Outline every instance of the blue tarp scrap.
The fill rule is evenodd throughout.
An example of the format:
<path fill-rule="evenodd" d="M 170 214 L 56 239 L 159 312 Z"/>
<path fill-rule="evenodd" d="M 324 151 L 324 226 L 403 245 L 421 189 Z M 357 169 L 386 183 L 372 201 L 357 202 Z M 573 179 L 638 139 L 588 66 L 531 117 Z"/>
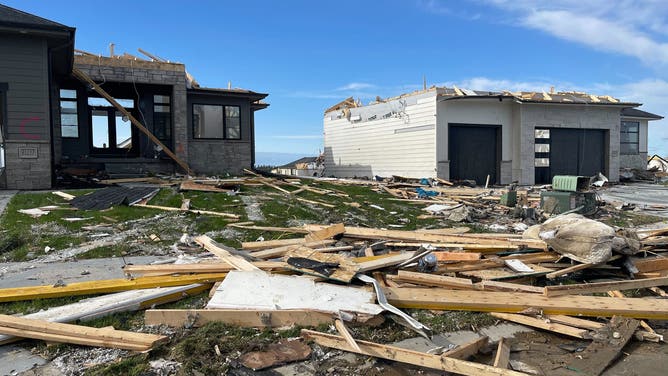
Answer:
<path fill-rule="evenodd" d="M 438 192 L 425 190 L 422 188 L 419 187 L 415 189 L 418 195 L 418 198 L 426 198 L 431 197 L 438 196 Z"/>

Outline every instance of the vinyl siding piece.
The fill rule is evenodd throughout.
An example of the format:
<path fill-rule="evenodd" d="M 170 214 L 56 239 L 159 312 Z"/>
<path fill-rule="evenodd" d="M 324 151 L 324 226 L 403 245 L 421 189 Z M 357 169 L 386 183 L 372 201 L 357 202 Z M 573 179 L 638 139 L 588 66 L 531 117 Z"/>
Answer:
<path fill-rule="evenodd" d="M 432 177 L 436 175 L 436 91 L 430 91 L 410 97 L 406 97 L 386 103 L 381 103 L 351 110 L 351 120 L 362 118 L 357 121 L 349 121 L 345 116 L 335 119 L 341 112 L 331 112 L 326 114 L 324 119 L 325 141 L 325 176 L 331 175 L 343 177 L 365 177 L 398 175 L 409 177 Z M 389 117 L 381 118 L 390 113 Z"/>

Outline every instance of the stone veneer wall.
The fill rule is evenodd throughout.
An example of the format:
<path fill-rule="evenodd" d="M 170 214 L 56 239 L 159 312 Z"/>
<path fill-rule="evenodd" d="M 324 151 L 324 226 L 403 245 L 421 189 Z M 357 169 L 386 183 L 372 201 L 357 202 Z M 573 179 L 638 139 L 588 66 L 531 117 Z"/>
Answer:
<path fill-rule="evenodd" d="M 7 163 L 5 174 L 7 188 L 14 189 L 26 189 L 30 190 L 41 189 L 47 189 L 51 187 L 51 164 L 50 143 L 48 140 L 36 141 L 21 141 L 5 140 L 5 152 L 7 159 L 11 159 L 11 163 Z"/>

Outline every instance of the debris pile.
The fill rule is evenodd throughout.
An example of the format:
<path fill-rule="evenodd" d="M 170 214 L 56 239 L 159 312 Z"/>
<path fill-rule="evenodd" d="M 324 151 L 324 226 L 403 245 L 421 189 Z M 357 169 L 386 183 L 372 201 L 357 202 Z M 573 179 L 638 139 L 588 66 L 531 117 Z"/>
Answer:
<path fill-rule="evenodd" d="M 533 190 L 452 187 L 447 181 L 418 182 L 396 178 L 391 182 L 335 181 L 339 184 L 365 184 L 397 200 L 427 204 L 424 216 L 442 216 L 452 222 L 478 222 L 485 218 L 517 217 L 509 222 L 504 233 L 472 233 L 468 227 L 431 228 L 413 231 L 355 226 L 343 223 L 307 224 L 289 227 L 259 226 L 251 222 L 237 223 L 240 215 L 191 207 L 185 198 L 180 208 L 149 205 L 147 199 L 157 192 L 144 189 L 133 199 L 104 199 L 105 202 L 224 218 L 228 229 L 262 232 L 262 237 L 237 248 L 224 245 L 203 234 L 185 234 L 181 240 L 188 247 L 198 247 L 196 257 L 180 263 L 128 264 L 122 269 L 128 278 L 0 289 L 0 303 L 96 294 L 101 296 L 22 317 L 0 315 L 0 342 L 5 343 L 23 338 L 146 352 L 171 339 L 155 332 L 163 327 L 196 328 L 215 322 L 247 328 L 304 327 L 300 339 L 287 339 L 235 356 L 230 367 L 245 367 L 255 371 L 295 361 L 319 357 L 308 344 L 313 341 L 316 345 L 457 374 L 474 375 L 577 374 L 600 375 L 632 340 L 664 342 L 661 332 L 650 320 L 668 320 L 668 301 L 660 298 L 668 295 L 660 286 L 668 286 L 668 260 L 661 254 L 668 247 L 668 228 L 648 231 L 615 228 L 577 214 L 558 215 L 544 222 L 536 207 L 539 198 Z M 526 355 L 535 349 L 522 349 L 513 337 L 491 340 L 486 336 L 436 352 L 418 351 L 356 338 L 358 327 L 372 327 L 389 318 L 411 330 L 437 348 L 434 329 L 420 319 L 422 314 L 447 315 L 452 311 L 487 312 L 496 320 L 515 323 L 578 342 L 578 350 L 566 351 L 547 362 Z M 328 209 L 328 197 L 349 197 L 344 191 L 255 175 L 250 178 L 177 182 L 181 189 L 236 196 L 241 185 L 263 185 L 301 202 Z M 142 333 L 103 328 L 93 328 L 71 323 L 129 310 L 145 310 Z M 155 306 L 210 291 L 205 308 L 159 309 Z M 149 365 L 158 372 L 177 372 L 183 366 L 162 354 Z M 298 195 L 305 190 L 322 196 L 321 200 L 302 199 Z M 349 201 L 349 206 L 366 205 L 372 210 L 385 210 L 381 205 Z M 263 240 L 275 233 L 289 236 Z M 218 346 L 210 350 L 222 357 Z M 68 197 L 73 204 L 84 199 Z M 97 191 L 87 199 L 103 195 Z"/>

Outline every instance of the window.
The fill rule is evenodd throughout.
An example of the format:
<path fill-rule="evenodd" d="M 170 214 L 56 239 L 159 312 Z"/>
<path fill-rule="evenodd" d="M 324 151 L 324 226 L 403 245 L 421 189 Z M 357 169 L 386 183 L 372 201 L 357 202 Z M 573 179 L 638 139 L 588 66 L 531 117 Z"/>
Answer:
<path fill-rule="evenodd" d="M 155 136 L 163 143 L 170 143 L 171 137 L 171 112 L 170 97 L 163 95 L 154 95 L 153 117 L 154 131 Z"/>
<path fill-rule="evenodd" d="M 240 106 L 205 105 L 195 104 L 193 107 L 193 132 L 194 138 L 225 139 L 241 139 Z"/>
<path fill-rule="evenodd" d="M 77 91 L 69 89 L 60 89 L 60 109 L 61 131 L 61 137 L 66 138 L 79 138 L 78 116 Z"/>
<path fill-rule="evenodd" d="M 91 144 L 93 153 L 105 155 L 128 155 L 137 153 L 136 144 L 136 135 L 128 118 L 109 103 L 106 99 L 98 97 L 89 97 L 88 101 L 91 117 Z M 130 112 L 136 107 L 134 99 L 115 99 L 115 100 Z"/>
<path fill-rule="evenodd" d="M 639 122 L 635 121 L 621 121 L 620 144 L 620 152 L 627 155 L 639 153 Z"/>

